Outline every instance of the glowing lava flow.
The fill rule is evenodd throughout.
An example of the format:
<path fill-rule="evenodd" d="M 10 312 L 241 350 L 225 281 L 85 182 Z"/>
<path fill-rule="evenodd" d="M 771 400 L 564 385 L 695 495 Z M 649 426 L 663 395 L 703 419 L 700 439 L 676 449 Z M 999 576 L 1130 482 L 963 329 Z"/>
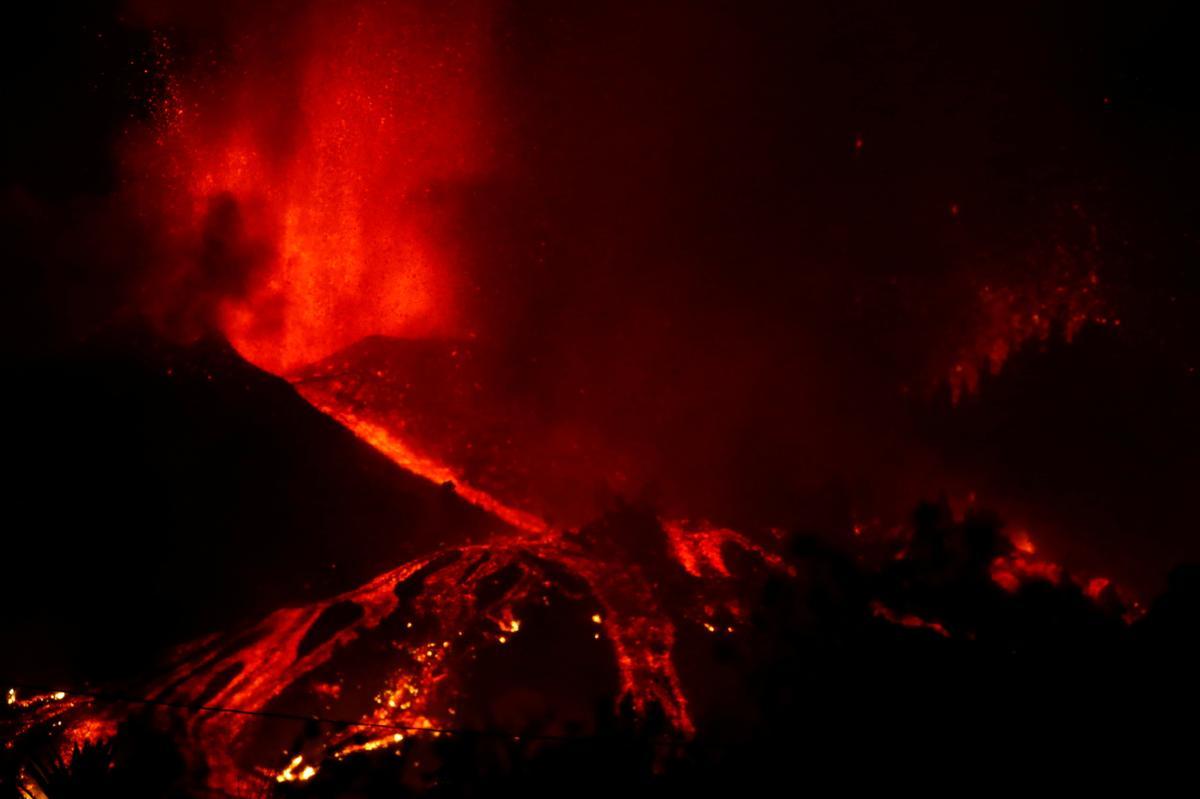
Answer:
<path fill-rule="evenodd" d="M 182 713 L 182 748 L 208 772 L 211 787 L 236 795 L 252 793 L 268 780 L 301 781 L 313 776 L 324 759 L 404 743 L 412 732 L 454 728 L 456 708 L 464 698 L 460 670 L 485 647 L 502 646 L 521 631 L 522 608 L 565 597 L 592 610 L 581 614 L 578 623 L 609 643 L 619 679 L 618 701 L 642 716 L 655 705 L 678 734 L 691 735 L 693 723 L 672 657 L 676 627 L 653 588 L 665 564 L 700 586 L 734 576 L 722 553 L 729 546 L 739 547 L 773 568 L 784 568 L 781 559 L 734 531 L 669 524 L 661 532 L 662 563 L 644 563 L 604 536 L 555 531 L 535 516 L 510 507 L 482 491 L 458 483 L 455 488 L 464 499 L 496 514 L 515 528 L 483 543 L 447 547 L 394 568 L 359 588 L 305 606 L 280 609 L 247 631 L 208 639 L 180 651 L 174 671 L 148 688 L 150 698 L 175 706 L 221 708 L 238 712 Z M 271 763 L 268 726 L 262 717 L 300 706 L 327 706 L 335 698 L 341 718 L 358 718 L 358 725 L 325 731 L 319 741 L 277 764 Z M 418 454 L 397 437 L 344 411 L 332 415 L 399 465 L 439 483 L 457 480 L 451 468 Z M 68 737 L 101 724 L 113 729 L 125 712 L 92 706 L 68 728 Z M 355 680 L 375 686 L 366 703 L 343 696 L 343 688 Z M 368 662 L 354 644 L 373 640 L 376 663 Z M 648 578 L 646 568 L 655 569 L 655 582 Z"/>
<path fill-rule="evenodd" d="M 398 567 L 358 589 L 308 606 L 278 610 L 245 634 L 209 641 L 187 653 L 177 671 L 151 688 L 154 699 L 177 704 L 215 706 L 249 712 L 270 711 L 284 692 L 314 698 L 330 690 L 316 677 L 358 638 L 374 634 L 388 636 L 396 661 L 378 683 L 371 707 L 358 715 L 365 727 L 330 732 L 303 760 L 315 769 L 322 759 L 400 743 L 405 736 L 396 730 L 435 730 L 454 726 L 454 707 L 462 698 L 456 669 L 483 646 L 502 645 L 521 629 L 518 617 L 524 604 L 549 598 L 566 574 L 581 580 L 595 609 L 589 622 L 600 626 L 612 647 L 620 676 L 621 696 L 640 714 L 655 702 L 678 731 L 689 735 L 693 726 L 671 657 L 675 632 L 638 567 L 601 555 L 568 536 L 531 537 L 515 534 L 485 544 L 449 548 Z M 254 780 L 246 762 L 262 721 L 249 714 L 202 713 L 185 716 L 185 749 L 204 757 L 215 787 L 238 795 Z M 320 623 L 339 612 L 356 619 L 321 640 Z M 480 605 L 483 586 L 503 578 L 505 587 L 499 597 Z"/>
<path fill-rule="evenodd" d="M 400 438 L 343 410 L 333 416 L 398 464 L 439 484 L 454 480 L 459 495 L 510 523 L 485 542 L 445 547 L 399 566 L 357 588 L 304 606 L 279 609 L 248 629 L 202 640 L 179 651 L 170 673 L 145 688 L 148 698 L 188 712 L 165 711 L 182 749 L 211 787 L 228 795 L 259 795 L 268 783 L 313 779 L 327 760 L 378 749 L 406 747 L 423 737 L 457 729 L 458 711 L 471 699 L 463 674 L 483 652 L 495 652 L 529 631 L 522 619 L 532 607 L 560 604 L 588 634 L 608 645 L 618 678 L 616 702 L 643 716 L 656 707 L 677 734 L 690 737 L 695 727 L 673 658 L 677 617 L 695 621 L 711 633 L 734 631 L 728 619 L 743 619 L 735 597 L 739 575 L 727 555 L 739 550 L 767 569 L 791 572 L 781 557 L 734 530 L 672 522 L 653 526 L 661 540 L 624 542 L 610 530 L 559 531 L 483 491 L 458 483 L 453 469 L 416 452 Z M 60 696 L 38 701 L 34 722 L 65 721 L 63 744 L 106 737 L 129 715 L 126 707 L 70 701 Z M 1060 580 L 1062 570 L 1033 559 L 1035 549 L 1027 533 L 1011 534 L 1012 552 L 993 565 L 992 579 L 1009 591 L 1030 579 Z M 869 609 L 881 621 L 951 637 L 943 624 L 875 602 Z M 305 741 L 272 729 L 273 719 L 315 717 L 317 711 L 348 723 L 324 726 Z M 682 607 L 661 585 L 684 586 Z M 1086 586 L 1094 600 L 1107 586 L 1101 579 Z"/>
<path fill-rule="evenodd" d="M 269 24 L 249 24 L 220 68 L 175 63 L 165 42 L 163 59 L 169 78 L 154 143 L 133 154 L 139 168 L 161 173 L 165 186 L 147 199 L 175 244 L 176 264 L 145 292 L 163 307 L 148 310 L 170 322 L 220 328 L 243 357 L 275 374 L 287 374 L 371 335 L 419 335 L 454 328 L 455 250 L 441 234 L 450 224 L 443 196 L 449 186 L 478 179 L 493 167 L 487 104 L 492 7 L 485 1 L 451 9 L 368 2 L 337 3 L 320 0 Z M 359 588 L 305 606 L 280 609 L 246 631 L 201 642 L 180 653 L 173 671 L 149 689 L 160 702 L 233 710 L 182 714 L 183 749 L 209 776 L 212 787 L 237 795 L 257 793 L 265 781 L 306 781 L 327 757 L 402 743 L 405 731 L 451 727 L 463 692 L 462 669 L 485 649 L 506 646 L 521 630 L 522 607 L 566 596 L 589 607 L 578 623 L 608 643 L 617 674 L 617 700 L 641 715 L 656 706 L 676 733 L 689 735 L 694 726 L 672 657 L 677 627 L 655 586 L 665 573 L 703 587 L 734 576 L 721 555 L 724 547 L 741 547 L 772 568 L 780 562 L 733 531 L 671 525 L 654 547 L 630 553 L 613 542 L 555 529 L 542 518 L 483 488 L 404 438 L 402 426 L 385 425 L 295 382 L 304 398 L 402 468 L 443 486 L 497 518 L 497 533 L 486 541 L 443 548 L 394 568 Z M 323 731 L 320 741 L 283 759 L 258 713 L 289 712 L 299 704 L 372 726 Z M 77 725 L 121 719 L 97 707 Z M 371 696 L 353 695 L 362 684 Z"/>
<path fill-rule="evenodd" d="M 989 575 L 998 586 L 1010 593 L 1015 593 L 1028 583 L 1042 581 L 1058 586 L 1067 580 L 1075 583 L 1092 602 L 1102 603 L 1110 593 L 1125 607 L 1124 619 L 1128 624 L 1145 614 L 1145 609 L 1134 596 L 1114 585 L 1108 578 L 1101 576 L 1086 578 L 1071 574 L 1058 563 L 1038 556 L 1037 548 L 1028 532 L 1024 530 L 1016 530 L 1008 535 L 1013 548 L 1009 553 L 996 557 L 990 565 Z"/>
<path fill-rule="evenodd" d="M 352 411 L 322 404 L 306 396 L 316 407 L 348 428 L 358 437 L 375 448 L 401 467 L 439 484 L 452 484 L 458 495 L 467 501 L 491 513 L 513 527 L 531 533 L 547 533 L 550 529 L 549 524 L 534 514 L 512 507 L 486 492 L 464 483 L 456 471 L 447 465 L 420 454 L 406 443 L 382 426 L 360 418 Z"/>

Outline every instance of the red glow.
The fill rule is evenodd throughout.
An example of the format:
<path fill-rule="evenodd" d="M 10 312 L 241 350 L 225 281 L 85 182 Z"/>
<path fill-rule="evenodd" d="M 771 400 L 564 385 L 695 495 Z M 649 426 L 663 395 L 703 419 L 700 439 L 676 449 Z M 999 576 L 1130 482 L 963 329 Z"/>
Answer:
<path fill-rule="evenodd" d="M 1097 602 L 1104 592 L 1109 586 L 1110 582 L 1107 578 L 1101 577 L 1097 577 L 1089 580 L 1085 589 L 1085 593 L 1092 599 Z"/>
<path fill-rule="evenodd" d="M 1087 262 L 1090 255 L 1078 257 L 1061 250 L 1055 253 L 1056 264 L 1039 279 L 1009 286 L 984 285 L 978 292 L 978 316 L 954 358 L 948 376 L 952 399 L 956 404 L 963 395 L 976 392 L 984 373 L 997 374 L 1012 354 L 1031 342 L 1046 340 L 1057 330 L 1069 343 L 1086 324 L 1120 326 L 1120 320 L 1111 318 L 1101 295 L 1099 276 Z"/>
<path fill-rule="evenodd" d="M 672 548 L 673 556 L 693 578 L 708 575 L 730 578 L 731 574 L 725 561 L 723 550 L 727 545 L 734 545 L 746 551 L 755 553 L 774 568 L 785 569 L 781 558 L 748 540 L 744 535 L 732 530 L 704 525 L 690 529 L 682 522 L 668 522 L 663 525 Z"/>
<path fill-rule="evenodd" d="M 1017 530 L 1008 535 L 1014 551 L 1009 555 L 997 557 L 991 564 L 990 574 L 994 582 L 1009 593 L 1016 593 L 1026 582 L 1042 580 L 1058 586 L 1068 574 L 1059 564 L 1036 556 L 1037 548 L 1026 530 Z M 1098 603 L 1111 584 L 1110 579 L 1103 577 L 1095 577 L 1085 580 L 1069 575 L 1088 598 Z"/>
<path fill-rule="evenodd" d="M 1011 592 L 1017 591 L 1026 580 L 1044 580 L 1056 585 L 1062 578 L 1062 570 L 1059 565 L 1051 562 L 1026 558 L 1017 556 L 1009 558 L 998 558 L 992 563 L 991 572 L 993 580 L 1004 589 Z"/>
<path fill-rule="evenodd" d="M 592 540 L 552 522 L 549 504 L 528 500 L 512 473 L 555 472 L 542 451 L 506 447 L 480 433 L 479 417 L 494 413 L 510 431 L 518 422 L 472 395 L 475 428 L 444 433 L 449 416 L 437 402 L 444 441 L 504 453 L 474 471 L 461 459 L 425 446 L 433 436 L 414 435 L 401 403 L 386 396 L 414 376 L 373 372 L 380 386 L 361 385 L 361 364 L 345 356 L 347 379 L 325 360 L 370 336 L 416 337 L 460 333 L 461 267 L 444 188 L 486 178 L 497 167 L 489 93 L 489 10 L 485 2 L 447 12 L 323 0 L 266 34 L 248 34 L 216 71 L 199 68 L 173 74 L 151 160 L 167 174 L 163 220 L 177 261 L 148 292 L 151 305 L 182 294 L 252 363 L 291 380 L 302 397 L 402 468 L 441 486 L 495 517 L 495 531 L 481 540 L 446 544 L 337 596 L 274 612 L 242 634 L 201 641 L 179 653 L 174 667 L 150 689 L 156 698 L 175 704 L 205 704 L 255 714 L 301 696 L 365 723 L 428 730 L 454 727 L 464 697 L 463 668 L 484 652 L 511 651 L 529 630 L 521 614 L 566 593 L 591 606 L 577 618 L 579 629 L 616 668 L 618 700 L 642 715 L 657 706 L 675 732 L 691 736 L 695 724 L 674 657 L 680 625 L 693 624 L 715 635 L 732 635 L 749 617 L 732 588 L 741 554 L 761 569 L 792 573 L 779 554 L 743 533 L 717 525 L 665 521 L 658 539 L 631 553 L 618 542 Z M 999 371 L 1013 352 L 1058 330 L 1069 340 L 1085 323 L 1109 324 L 1094 268 L 1062 255 L 1044 280 L 978 288 L 969 331 L 951 342 L 949 386 L 955 400 L 977 389 L 983 373 Z M 197 712 L 185 718 L 187 753 L 210 770 L 211 787 L 235 795 L 255 794 L 271 781 L 307 780 L 328 759 L 363 750 L 406 745 L 405 732 L 326 729 L 302 751 L 263 757 L 263 724 L 250 714 Z M 1012 593 L 1031 580 L 1064 581 L 1058 564 L 1039 558 L 1029 533 L 1011 536 L 1012 552 L 992 561 L 991 578 Z M 374 636 L 390 657 L 362 678 L 371 699 L 355 698 L 356 685 L 330 674 L 352 645 Z M 90 709 L 73 720 L 64 740 L 78 742 L 112 734 L 125 709 Z M 608 461 L 560 429 L 545 446 L 582 453 L 587 479 L 624 474 L 619 460 Z M 951 637 L 943 623 L 873 602 L 869 612 L 888 623 Z M 362 611 L 353 621 L 311 645 L 329 611 L 349 607 Z M 1099 577 L 1086 584 L 1086 595 L 1099 601 L 1109 582 Z M 854 537 L 868 540 L 880 521 L 852 525 Z M 864 136 L 853 135 L 853 155 L 864 155 Z M 945 385 L 947 360 L 937 361 L 938 385 Z M 959 203 L 947 207 L 961 227 Z"/>
<path fill-rule="evenodd" d="M 1036 548 L 1028 532 L 1023 530 L 1019 530 L 1014 532 L 1010 535 L 1010 539 L 1014 547 L 1020 552 L 1026 555 L 1032 555 L 1036 553 Z"/>
<path fill-rule="evenodd" d="M 872 614 L 876 617 L 897 625 L 913 629 L 925 629 L 935 633 L 940 636 L 946 638 L 950 638 L 950 633 L 941 623 L 928 621 L 914 614 L 898 614 L 876 600 L 871 605 Z"/>
<path fill-rule="evenodd" d="M 459 676 L 461 664 L 475 658 L 482 647 L 501 646 L 525 631 L 519 616 L 528 603 L 549 601 L 558 568 L 583 581 L 598 610 L 578 620 L 581 630 L 602 629 L 621 679 L 619 701 L 627 699 L 638 714 L 654 703 L 681 734 L 691 735 L 694 726 L 672 657 L 676 629 L 641 567 L 615 552 L 571 534 L 499 533 L 485 544 L 448 548 L 393 569 L 358 589 L 310 605 L 279 610 L 260 622 L 231 649 L 210 638 L 180 653 L 180 667 L 150 689 L 155 698 L 174 703 L 205 704 L 247 711 L 264 711 L 287 690 L 338 701 L 343 686 L 312 677 L 354 641 L 384 627 L 393 631 L 410 618 L 388 648 L 400 654 L 398 664 L 375 685 L 372 707 L 360 714 L 362 722 L 433 730 L 455 726 L 455 706 L 463 700 Z M 239 796 L 262 780 L 247 768 L 262 723 L 249 715 L 216 713 L 188 715 L 185 743 L 212 768 L 211 786 Z M 779 559 L 730 530 L 689 530 L 676 523 L 667 527 L 683 572 L 696 579 L 706 572 L 712 580 L 731 576 L 720 553 L 723 546 L 742 546 L 778 567 Z M 362 729 L 328 730 L 319 747 L 292 758 L 276 779 L 302 778 L 301 762 L 315 770 L 326 757 L 340 758 L 354 751 L 401 745 L 408 736 L 378 729 L 365 744 L 354 736 Z M 328 609 L 350 603 L 363 611 L 357 620 L 306 650 L 301 645 Z M 76 720 L 68 732 L 71 739 L 116 726 L 123 709 L 99 709 Z M 517 575 L 500 596 L 482 604 L 481 588 L 505 572 Z M 212 685 L 231 672 L 234 676 L 213 694 Z M 945 635 L 939 624 L 923 625 Z M 907 617 L 897 623 L 915 626 Z"/>
<path fill-rule="evenodd" d="M 175 78 L 163 108 L 165 128 L 157 143 L 173 175 L 172 191 L 189 198 L 178 210 L 181 234 L 195 236 L 210 228 L 214 202 L 225 196 L 236 202 L 242 234 L 248 241 L 245 282 L 219 299 L 215 314 L 232 343 L 251 361 L 276 373 L 315 361 L 370 334 L 400 334 L 443 328 L 453 322 L 453 251 L 437 234 L 447 219 L 437 195 L 438 186 L 479 176 L 489 168 L 482 80 L 487 75 L 486 6 L 455 7 L 455 14 L 370 3 L 317 3 L 279 32 L 248 38 L 218 74 Z"/>

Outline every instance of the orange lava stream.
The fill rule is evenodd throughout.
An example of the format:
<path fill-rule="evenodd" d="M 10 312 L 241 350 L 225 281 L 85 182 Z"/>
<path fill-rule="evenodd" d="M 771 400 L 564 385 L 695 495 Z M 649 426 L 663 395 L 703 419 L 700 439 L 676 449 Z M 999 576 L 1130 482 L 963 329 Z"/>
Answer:
<path fill-rule="evenodd" d="M 303 606 L 279 609 L 243 633 L 212 637 L 179 651 L 175 669 L 148 688 L 150 698 L 176 705 L 216 707 L 239 711 L 183 714 L 184 746 L 209 769 L 211 787 L 237 796 L 253 792 L 270 780 L 287 781 L 310 779 L 326 758 L 341 758 L 353 752 L 404 745 L 414 732 L 453 728 L 456 704 L 462 700 L 461 665 L 474 658 L 481 646 L 502 646 L 521 631 L 520 608 L 533 601 L 547 602 L 552 591 L 567 591 L 557 578 L 564 573 L 587 587 L 578 598 L 596 609 L 579 623 L 593 626 L 610 646 L 619 679 L 618 705 L 626 702 L 640 716 L 656 705 L 677 733 L 690 737 L 695 728 L 672 656 L 676 625 L 660 603 L 655 582 L 616 545 L 552 528 L 537 516 L 512 507 L 482 490 L 460 483 L 453 468 L 418 453 L 397 436 L 344 410 L 321 408 L 399 466 L 440 484 L 453 481 L 457 495 L 508 523 L 513 528 L 482 543 L 446 547 L 392 569 L 359 588 Z M 373 635 L 386 635 L 401 662 L 372 677 L 376 692 L 369 710 L 346 708 L 363 725 L 327 731 L 317 743 L 277 764 L 262 763 L 253 753 L 265 723 L 257 716 L 303 697 L 326 700 L 342 696 L 342 684 L 327 684 L 328 667 L 336 667 L 338 655 L 358 639 Z M 692 528 L 677 522 L 664 524 L 668 555 L 687 578 L 705 585 L 734 577 L 721 550 L 730 545 L 754 554 L 769 568 L 786 570 L 780 558 L 733 530 L 706 527 Z M 126 710 L 93 707 L 72 722 L 67 736 L 119 722 Z M 334 608 L 356 607 L 356 619 L 322 638 L 320 623 Z M 515 576 L 498 598 L 480 599 L 488 580 Z"/>
<path fill-rule="evenodd" d="M 270 710 L 285 691 L 319 692 L 311 677 L 348 645 L 387 622 L 392 630 L 409 616 L 404 635 L 392 641 L 404 661 L 379 680 L 373 708 L 360 716 L 360 723 L 373 726 L 328 732 L 317 749 L 301 753 L 310 768 L 318 768 L 323 759 L 401 743 L 408 733 L 454 727 L 454 705 L 462 698 L 456 668 L 482 646 L 502 645 L 521 629 L 517 613 L 555 578 L 542 564 L 551 564 L 583 579 L 597 608 L 590 622 L 599 625 L 611 646 L 620 677 L 619 702 L 627 698 L 636 712 L 644 713 L 651 702 L 659 705 L 678 732 L 689 736 L 694 729 L 671 655 L 675 632 L 638 567 L 602 558 L 565 536 L 528 537 L 518 533 L 483 544 L 444 549 L 391 570 L 362 587 L 310 605 L 278 610 L 236 640 L 247 642 L 228 650 L 219 639 L 189 653 L 179 668 L 151 688 L 151 696 L 162 701 L 229 708 L 252 713 Z M 212 787 L 239 795 L 255 777 L 246 769 L 244 753 L 263 722 L 251 714 L 203 713 L 184 716 L 188 747 L 202 754 L 212 774 Z M 324 613 L 349 602 L 363 610 L 360 618 L 315 646 L 302 646 Z M 521 575 L 502 597 L 481 610 L 477 607 L 480 586 L 506 569 Z M 275 776 L 307 773 L 287 770 L 301 762 L 294 760 Z M 407 606 L 400 598 L 410 584 L 414 597 Z M 95 723 L 95 715 L 80 723 Z"/>
<path fill-rule="evenodd" d="M 403 468 L 438 484 L 452 484 L 457 494 L 468 502 L 496 516 L 514 528 L 531 533 L 548 533 L 551 526 L 537 515 L 510 506 L 487 492 L 464 483 L 456 471 L 447 465 L 419 453 L 385 428 L 359 417 L 351 411 L 321 404 L 298 387 L 298 391 L 318 409 L 343 425 L 357 436 Z"/>
<path fill-rule="evenodd" d="M 908 613 L 900 615 L 880 602 L 876 601 L 871 603 L 871 610 L 873 615 L 890 623 L 912 629 L 926 629 L 944 638 L 952 637 L 949 632 L 940 622 L 926 620 L 914 614 Z"/>

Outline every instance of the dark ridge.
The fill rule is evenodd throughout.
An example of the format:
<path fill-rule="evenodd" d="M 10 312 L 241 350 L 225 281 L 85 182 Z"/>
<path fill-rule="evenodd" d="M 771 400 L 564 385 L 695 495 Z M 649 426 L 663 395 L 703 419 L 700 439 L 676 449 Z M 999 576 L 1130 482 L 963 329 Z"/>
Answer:
<path fill-rule="evenodd" d="M 297 656 L 302 657 L 330 639 L 336 633 L 360 619 L 364 614 L 363 608 L 355 602 L 347 601 L 340 601 L 326 608 L 305 634 L 297 648 Z"/>
<path fill-rule="evenodd" d="M 203 691 L 196 699 L 195 704 L 200 705 L 205 705 L 222 690 L 230 684 L 244 669 L 244 663 L 238 662 L 221 671 L 213 677 Z"/>

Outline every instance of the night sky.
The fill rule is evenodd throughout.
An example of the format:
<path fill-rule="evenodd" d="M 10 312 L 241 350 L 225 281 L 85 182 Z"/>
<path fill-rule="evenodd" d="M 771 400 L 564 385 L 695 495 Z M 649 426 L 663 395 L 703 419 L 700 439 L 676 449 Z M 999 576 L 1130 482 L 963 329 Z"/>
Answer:
<path fill-rule="evenodd" d="M 675 509 L 732 523 L 802 525 L 861 518 L 901 520 L 920 498 L 969 495 L 1027 528 L 1054 559 L 1154 594 L 1172 566 L 1200 555 L 1192 497 L 1200 463 L 1195 181 L 1200 174 L 1195 52 L 1177 3 L 952 4 L 628 3 L 496 2 L 417 13 L 415 21 L 458 47 L 457 13 L 484 20 L 478 52 L 450 57 L 480 70 L 446 96 L 470 111 L 445 115 L 420 142 L 441 140 L 445 126 L 470 118 L 462 164 L 449 143 L 410 182 L 438 253 L 446 255 L 448 310 L 420 331 L 372 329 L 373 316 L 353 331 L 469 338 L 488 351 L 484 372 L 499 400 L 546 420 L 546 428 L 517 432 L 539 446 L 564 431 L 597 443 L 597 464 L 636 462 L 632 487 Z M 171 75 L 207 101 L 205 124 L 218 131 L 238 121 L 237 91 L 271 74 L 260 101 L 275 126 L 303 116 L 304 95 L 292 83 L 313 50 L 304 14 L 287 4 L 178 6 L 142 4 L 45 11 L 5 27 L 6 118 L 0 168 L 7 269 L 3 346 L 15 379 L 6 392 L 18 463 L 48 447 L 70 461 L 80 441 L 111 446 L 85 380 L 42 380 L 64 362 L 89 364 L 88 343 L 141 317 L 165 340 L 186 342 L 229 332 L 211 306 L 244 300 L 253 282 L 238 264 L 207 268 L 144 199 L 166 191 L 139 150 L 153 136 Z M 1024 339 L 995 375 L 951 404 L 952 369 L 963 357 L 984 365 L 991 319 L 980 297 L 985 286 L 1013 293 L 1014 306 L 1085 285 L 1100 299 L 1068 344 L 1058 317 L 1048 336 Z M 133 435 L 105 478 L 136 502 L 139 471 L 161 453 Z M 262 138 L 270 164 L 290 163 L 302 146 L 285 135 Z M 69 470 L 54 493 L 94 492 L 88 476 Z M 120 502 L 93 518 L 96 529 L 110 526 Z M 198 534 L 191 523 L 164 529 L 163 536 Z M 18 506 L 36 520 L 40 506 L 26 497 Z M 54 526 L 33 535 L 76 536 Z M 161 289 L 162 273 L 187 276 Z"/>

